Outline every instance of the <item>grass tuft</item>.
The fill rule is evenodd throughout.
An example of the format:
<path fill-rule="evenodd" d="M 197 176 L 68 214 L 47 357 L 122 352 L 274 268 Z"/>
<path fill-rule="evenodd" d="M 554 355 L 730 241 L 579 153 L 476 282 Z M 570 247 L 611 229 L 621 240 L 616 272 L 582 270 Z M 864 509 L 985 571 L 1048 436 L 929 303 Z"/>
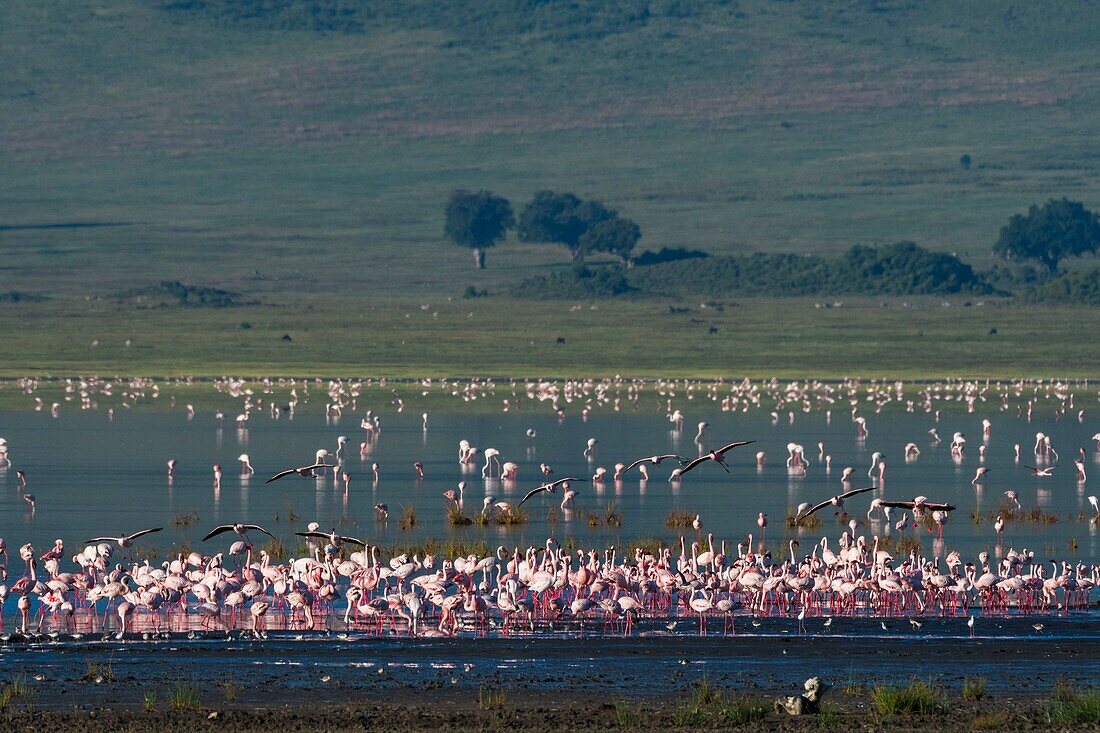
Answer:
<path fill-rule="evenodd" d="M 622 514 L 617 509 L 615 502 L 610 502 L 605 508 L 603 515 L 604 524 L 607 526 L 620 527 L 622 526 L 623 518 Z"/>
<path fill-rule="evenodd" d="M 170 706 L 173 710 L 195 710 L 200 708 L 202 703 L 202 692 L 199 688 L 188 685 L 180 681 L 172 689 L 169 694 L 168 699 Z"/>
<path fill-rule="evenodd" d="M 502 688 L 497 688 L 479 687 L 478 694 L 478 704 L 480 709 L 485 710 L 502 710 L 506 701 L 506 691 Z"/>
<path fill-rule="evenodd" d="M 219 687 L 226 701 L 232 703 L 237 697 L 241 687 L 235 682 L 231 680 L 226 680 L 219 683 Z"/>
<path fill-rule="evenodd" d="M 399 524 L 400 528 L 407 531 L 413 529 L 418 526 L 418 520 L 414 508 L 411 504 L 404 506 L 402 515 Z"/>
<path fill-rule="evenodd" d="M 990 713 L 978 715 L 972 720 L 971 727 L 972 730 L 993 730 L 1006 727 L 1011 717 L 1004 710 Z"/>
<path fill-rule="evenodd" d="M 474 522 L 457 504 L 450 503 L 446 511 L 446 517 L 447 521 L 450 526 L 468 526 Z"/>
<path fill-rule="evenodd" d="M 200 519 L 196 509 L 192 509 L 190 512 L 175 514 L 172 521 L 174 526 L 182 528 L 188 528 L 197 524 Z"/>
<path fill-rule="evenodd" d="M 614 702 L 615 718 L 616 724 L 619 729 L 629 729 L 639 727 L 641 716 L 641 709 L 640 705 L 632 705 L 624 700 L 618 700 Z"/>
<path fill-rule="evenodd" d="M 1079 691 L 1072 682 L 1059 681 L 1055 686 L 1053 693 L 1053 700 L 1047 707 L 1046 711 L 1048 723 L 1059 726 L 1100 724 L 1100 690 L 1093 690 Z"/>
<path fill-rule="evenodd" d="M 508 509 L 497 512 L 495 519 L 497 524 L 501 526 L 515 526 L 525 524 L 529 521 L 529 516 L 526 510 L 518 507 L 511 507 Z"/>
<path fill-rule="evenodd" d="M 815 514 L 804 517 L 798 521 L 796 513 L 788 511 L 785 523 L 787 528 L 795 528 L 797 527 L 809 529 L 815 529 L 823 526 L 823 521 L 819 515 Z"/>
<path fill-rule="evenodd" d="M 721 706 L 721 715 L 727 721 L 735 725 L 746 725 L 763 720 L 767 715 L 768 706 L 761 701 L 743 697 L 736 700 L 732 700 Z"/>
<path fill-rule="evenodd" d="M 104 665 L 94 661 L 89 661 L 86 666 L 86 671 L 80 681 L 99 683 L 114 681 L 115 677 L 113 670 L 113 664 L 110 662 Z"/>
<path fill-rule="evenodd" d="M 922 680 L 913 679 L 907 686 L 879 685 L 871 690 L 870 697 L 876 711 L 880 716 L 886 717 L 900 715 L 940 713 L 946 709 L 946 701 L 944 695 L 938 688 Z"/>
<path fill-rule="evenodd" d="M 982 677 L 973 677 L 965 680 L 963 685 L 962 692 L 964 699 L 972 701 L 979 701 L 984 697 L 986 688 L 986 679 Z"/>
<path fill-rule="evenodd" d="M 691 527 L 694 521 L 695 513 L 678 510 L 672 510 L 666 515 L 665 522 L 666 527 L 675 529 Z"/>

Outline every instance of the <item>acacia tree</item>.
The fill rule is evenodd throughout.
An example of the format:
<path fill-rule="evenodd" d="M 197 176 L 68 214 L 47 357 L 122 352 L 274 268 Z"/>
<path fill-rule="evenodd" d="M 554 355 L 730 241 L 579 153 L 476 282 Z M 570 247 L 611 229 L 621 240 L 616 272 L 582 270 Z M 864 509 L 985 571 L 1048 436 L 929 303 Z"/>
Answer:
<path fill-rule="evenodd" d="M 595 201 L 585 201 L 570 193 L 560 194 L 546 189 L 536 193 L 520 214 L 517 229 L 518 238 L 524 242 L 546 242 L 564 245 L 568 250 L 571 262 L 583 257 L 585 251 L 580 239 L 594 224 L 615 217 L 616 212 Z"/>
<path fill-rule="evenodd" d="M 514 213 L 508 200 L 484 190 L 475 193 L 457 188 L 451 193 L 446 207 L 444 233 L 454 244 L 470 248 L 473 252 L 476 267 L 480 269 L 485 267 L 485 249 L 492 247 L 506 236 L 507 231 L 515 225 Z"/>
<path fill-rule="evenodd" d="M 1100 245 L 1100 219 L 1080 203 L 1063 198 L 1059 200 L 1052 199 L 1041 207 L 1032 204 L 1027 215 L 1014 215 L 1001 230 L 999 238 L 994 247 L 994 253 L 1006 258 L 1039 260 L 1052 273 L 1056 271 L 1060 262 L 1064 257 L 1095 253 Z"/>
<path fill-rule="evenodd" d="M 606 252 L 622 259 L 623 263 L 629 266 L 631 261 L 631 252 L 641 237 L 640 227 L 632 220 L 616 216 L 595 223 L 580 237 L 580 245 L 585 252 L 600 251 Z"/>

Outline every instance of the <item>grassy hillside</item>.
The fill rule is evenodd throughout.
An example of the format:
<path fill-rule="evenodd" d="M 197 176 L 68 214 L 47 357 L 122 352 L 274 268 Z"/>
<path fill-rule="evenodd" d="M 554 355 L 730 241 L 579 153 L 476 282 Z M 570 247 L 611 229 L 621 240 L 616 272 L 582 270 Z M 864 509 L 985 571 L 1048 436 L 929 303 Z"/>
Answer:
<path fill-rule="evenodd" d="M 380 335 L 410 328 L 413 339 L 431 338 L 432 330 L 408 324 L 405 313 L 460 295 L 469 284 L 500 294 L 525 278 L 562 266 L 558 248 L 509 242 L 489 253 L 487 271 L 474 272 L 468 253 L 442 242 L 442 203 L 452 187 L 489 188 L 521 204 L 539 187 L 564 189 L 604 200 L 641 224 L 644 247 L 687 245 L 722 254 L 788 251 L 831 254 L 857 244 L 911 240 L 985 267 L 999 226 L 1029 204 L 1063 194 L 1100 208 L 1100 98 L 1097 6 L 1082 3 L 816 2 L 672 0 L 597 2 L 206 0 L 12 3 L 0 12 L 0 291 L 50 295 L 49 303 L 0 303 L 0 319 L 24 327 L 3 369 L 90 367 L 75 349 L 91 333 L 174 334 L 181 348 L 144 361 L 105 361 L 119 369 L 229 368 L 236 359 L 260 359 L 254 371 L 301 365 L 283 352 L 221 350 L 212 362 L 185 349 L 188 338 L 205 345 L 209 318 L 231 324 L 250 319 L 230 311 L 147 310 L 117 297 L 167 280 L 230 291 L 276 314 L 303 309 L 273 329 L 290 330 L 306 318 L 324 341 L 342 343 L 364 313 Z M 763 369 L 847 368 L 845 344 L 834 343 L 828 360 L 808 362 L 801 349 L 772 349 L 766 339 L 730 346 L 760 348 Z M 387 342 L 339 358 L 392 370 L 444 366 Z M 619 366 L 595 324 L 572 334 L 605 371 Z M 542 320 L 541 307 L 494 297 L 477 305 L 501 320 L 520 311 Z M 533 369 L 545 356 L 521 351 L 507 358 L 489 348 L 479 365 Z M 954 339 L 955 315 L 929 308 L 924 332 Z M 1095 348 L 1052 341 L 1055 365 L 1097 356 Z M 882 343 L 890 334 L 841 310 L 849 334 L 866 327 Z M 627 322 L 615 333 L 636 344 L 647 334 Z M 622 305 L 629 318 L 668 304 Z M 702 340 L 695 347 L 716 366 L 722 354 Z M 557 316 L 539 324 L 561 331 L 577 325 Z M 763 322 L 787 312 L 753 304 Z M 1001 368 L 1028 369 L 1027 360 L 1003 362 Z M 651 369 L 681 367 L 670 357 Z"/>

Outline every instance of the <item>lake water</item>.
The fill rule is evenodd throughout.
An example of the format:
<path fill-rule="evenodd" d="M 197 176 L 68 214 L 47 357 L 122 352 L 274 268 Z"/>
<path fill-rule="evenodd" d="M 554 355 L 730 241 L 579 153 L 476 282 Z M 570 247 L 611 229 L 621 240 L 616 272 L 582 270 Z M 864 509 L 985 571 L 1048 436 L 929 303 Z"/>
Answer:
<path fill-rule="evenodd" d="M 758 511 L 768 514 L 768 547 L 780 554 L 788 537 L 802 538 L 801 555 L 824 533 L 835 542 L 848 523 L 826 509 L 820 529 L 789 529 L 783 520 L 799 503 L 822 501 L 839 490 L 842 467 L 856 467 L 855 485 L 867 485 L 872 452 L 885 453 L 888 474 L 877 490 L 848 501 L 860 534 L 916 538 L 925 553 L 1002 554 L 1010 547 L 1033 549 L 1039 563 L 1054 558 L 1090 563 L 1100 560 L 1100 541 L 1088 499 L 1100 477 L 1093 426 L 1074 417 L 1026 419 L 1006 411 L 932 414 L 899 412 L 869 417 L 870 436 L 860 441 L 849 415 L 814 412 L 775 420 L 765 412 L 727 413 L 705 403 L 693 405 L 683 431 L 672 430 L 663 410 L 595 411 L 587 421 L 572 412 L 561 420 L 546 407 L 488 415 L 433 410 L 425 431 L 418 411 L 382 410 L 382 429 L 361 457 L 360 413 L 333 420 L 316 406 L 276 419 L 258 410 L 241 430 L 228 417 L 220 425 L 210 407 L 189 418 L 183 408 L 116 407 L 112 420 L 104 409 L 48 411 L 0 411 L 0 428 L 15 465 L 0 471 L 0 533 L 9 548 L 10 585 L 23 571 L 15 548 L 30 541 L 40 555 L 61 537 L 71 558 L 90 537 L 164 526 L 140 543 L 163 559 L 173 548 L 187 543 L 208 554 L 226 551 L 233 534 L 202 544 L 201 537 L 216 524 L 243 520 L 263 525 L 296 549 L 293 533 L 312 520 L 388 549 L 428 538 L 483 541 L 490 547 L 541 545 L 549 535 L 581 547 L 626 549 L 637 539 L 702 539 L 693 529 L 669 529 L 664 522 L 672 509 L 700 515 L 706 531 L 733 545 L 752 532 L 759 542 Z M 408 639 L 400 629 L 373 637 L 361 626 L 345 631 L 341 612 L 322 614 L 317 633 L 305 633 L 283 613 L 272 613 L 268 640 L 204 630 L 194 607 L 171 615 L 151 638 L 155 620 L 139 615 L 129 637 L 119 642 L 90 610 L 80 610 L 70 634 L 0 645 L 4 669 L 32 680 L 52 704 L 139 704 L 147 689 L 188 679 L 215 696 L 215 680 L 232 670 L 246 701 L 264 704 L 271 685 L 334 702 L 418 685 L 444 686 L 466 695 L 486 685 L 539 691 L 584 678 L 593 693 L 650 697 L 706 676 L 718 685 L 788 690 L 813 673 L 832 682 L 926 677 L 955 688 L 974 673 L 989 677 L 991 689 L 1032 695 L 1071 668 L 1084 681 L 1100 671 L 1100 627 L 1095 609 L 1062 615 L 982 617 L 973 631 L 964 613 L 925 617 L 920 626 L 901 619 L 839 618 L 828 628 L 821 617 L 807 618 L 804 629 L 790 616 L 751 620 L 742 608 L 735 637 L 724 636 L 723 618 L 710 619 L 707 638 L 699 638 L 697 618 L 640 618 L 630 637 L 596 619 L 578 629 L 575 622 L 510 635 L 461 633 L 455 639 Z M 528 503 L 530 522 L 518 527 L 448 525 L 442 492 L 466 480 L 465 513 L 475 515 L 487 494 L 514 503 L 541 481 L 540 463 L 552 465 L 555 477 L 579 476 L 576 512 L 547 518 L 562 496 L 543 494 Z M 706 462 L 675 485 L 666 480 L 674 462 L 654 468 L 645 484 L 633 472 L 622 481 L 591 482 L 595 469 L 658 453 L 699 454 L 693 438 L 699 420 L 709 422 L 708 447 L 746 438 L 757 442 L 727 454 L 730 473 Z M 910 499 L 918 494 L 957 505 L 940 542 L 924 528 L 899 530 L 864 518 L 872 497 Z M 350 437 L 350 490 L 294 475 L 267 485 L 264 478 L 284 468 L 311 463 L 318 448 L 335 451 L 340 434 Z M 520 465 L 516 482 L 482 478 L 480 465 L 462 468 L 456 461 L 459 440 L 500 451 L 501 459 Z M 1017 491 L 1024 510 L 1039 509 L 1054 522 L 1010 522 L 999 545 L 991 519 L 975 524 L 972 514 L 996 512 L 1007 490 Z M 1036 431 L 1048 434 L 1062 456 L 1052 477 L 1037 478 L 1022 466 L 1032 462 Z M 790 442 L 804 444 L 810 464 L 805 477 L 791 476 L 784 462 Z M 96 665 L 111 664 L 116 683 L 73 687 Z M 590 526 L 586 512 L 602 513 L 611 502 L 622 517 L 621 527 Z M 948 443 L 956 430 L 970 440 L 962 460 L 952 458 Z M 403 531 L 398 520 L 405 505 L 415 508 L 418 526 Z M 1078 482 L 1072 460 L 1083 447 L 1089 480 Z M 241 478 L 236 457 L 247 451 L 258 473 Z M 991 469 L 982 488 L 970 483 L 979 464 Z M 380 501 L 390 505 L 389 521 L 377 522 L 373 506 Z M 17 620 L 13 598 L 4 607 L 8 631 Z M 213 488 L 211 466 L 225 467 L 220 489 Z M 903 456 L 909 441 L 923 451 L 914 461 Z M 598 440 L 592 461 L 582 455 L 590 437 Z M 179 461 L 174 480 L 166 478 L 167 458 Z M 833 458 L 830 472 L 819 457 L 817 443 Z M 34 512 L 21 497 L 25 490 L 37 496 Z M 28 475 L 28 489 L 18 488 L 17 468 Z M 981 418 L 992 420 L 991 434 L 983 440 Z M 418 480 L 413 462 L 422 462 L 426 478 Z M 754 460 L 758 449 L 767 455 L 762 468 Z M 931 427 L 944 439 L 932 444 Z M 988 446 L 984 465 L 977 448 Z"/>
<path fill-rule="evenodd" d="M 663 412 L 596 412 L 585 422 L 576 413 L 560 420 L 549 410 L 483 415 L 432 413 L 426 431 L 418 414 L 383 412 L 381 431 L 361 458 L 359 414 L 334 421 L 315 409 L 276 419 L 257 411 L 241 431 L 228 418 L 220 428 L 211 409 L 189 419 L 182 408 L 117 410 L 110 420 L 104 410 L 64 410 L 56 419 L 46 411 L 0 411 L 0 436 L 6 437 L 14 467 L 0 470 L 0 535 L 11 549 L 30 541 L 42 552 L 61 537 L 70 556 L 91 536 L 118 534 L 152 526 L 166 527 L 140 543 L 164 551 L 187 540 L 195 546 L 210 526 L 233 521 L 255 522 L 286 538 L 312 520 L 387 548 L 428 538 L 484 540 L 491 546 L 542 544 L 549 535 L 584 547 L 627 546 L 636 538 L 697 539 L 695 530 L 666 528 L 666 517 L 672 509 L 700 514 L 705 532 L 734 545 L 752 532 L 758 541 L 757 512 L 768 514 L 768 546 L 778 552 L 780 539 L 801 536 L 804 554 L 823 533 L 836 539 L 845 528 L 830 509 L 823 510 L 824 528 L 789 530 L 783 520 L 799 503 L 822 501 L 839 490 L 842 467 L 856 467 L 854 486 L 867 485 L 872 452 L 885 453 L 888 473 L 877 491 L 852 498 L 846 507 L 864 535 L 898 533 L 889 523 L 867 523 L 864 516 L 873 497 L 908 500 L 918 494 L 957 505 L 940 543 L 924 529 L 903 530 L 937 555 L 957 548 L 967 560 L 983 550 L 999 551 L 991 519 L 975 524 L 971 514 L 996 512 L 1007 490 L 1016 490 L 1025 511 L 1038 507 L 1055 522 L 1009 522 L 1000 548 L 1032 548 L 1038 558 L 1092 562 L 1100 558 L 1100 540 L 1087 497 L 1100 491 L 1100 458 L 1090 437 L 1097 427 L 1074 417 L 1023 419 L 1014 410 L 952 414 L 896 413 L 870 416 L 868 438 L 859 440 L 848 414 L 801 413 L 793 423 L 763 413 L 723 413 L 704 404 L 691 413 L 683 431 L 672 430 Z M 469 516 L 480 511 L 486 494 L 514 504 L 543 478 L 538 466 L 545 461 L 556 477 L 577 476 L 577 512 L 549 521 L 546 510 L 559 504 L 562 495 L 541 495 L 528 503 L 530 523 L 517 527 L 448 526 L 442 492 L 466 480 L 464 507 Z M 646 483 L 634 471 L 619 483 L 609 478 L 615 463 L 667 451 L 695 457 L 695 422 L 709 421 L 708 447 L 743 438 L 757 443 L 728 453 L 729 474 L 708 461 L 675 485 L 665 480 L 675 463 L 653 467 Z M 335 451 L 339 435 L 349 436 L 351 449 L 344 464 L 352 479 L 347 494 L 331 482 L 291 476 L 267 485 L 263 480 L 280 469 L 311 463 L 317 448 Z M 518 481 L 483 480 L 480 464 L 464 469 L 457 463 L 458 443 L 464 439 L 477 447 L 499 449 L 501 459 L 519 464 Z M 1036 431 L 1050 435 L 1061 459 L 1051 478 L 1034 477 L 1022 464 L 1032 464 Z M 810 464 L 805 477 L 791 477 L 785 463 L 789 442 L 804 444 Z M 585 512 L 602 512 L 611 502 L 622 517 L 621 527 L 590 526 Z M 964 431 L 969 441 L 964 459 L 953 460 L 948 445 L 953 432 Z M 23 501 L 15 470 L 24 470 L 37 503 L 34 511 Z M 1072 461 L 1084 448 L 1086 469 L 1097 476 L 1079 482 Z M 236 457 L 247 451 L 258 473 L 241 478 Z M 417 527 L 402 531 L 398 522 L 404 506 L 415 508 Z M 225 468 L 220 490 L 213 489 L 211 466 L 218 462 Z M 970 483 L 979 464 L 991 469 L 982 488 Z M 904 445 L 914 441 L 923 453 L 913 461 L 904 459 Z M 376 522 L 374 504 L 389 505 L 389 521 Z M 191 527 L 176 526 L 172 520 L 187 513 L 199 518 Z M 170 456 L 178 460 L 175 478 L 169 483 L 164 465 Z M 589 437 L 599 440 L 592 461 L 582 455 Z M 590 480 L 599 465 L 610 473 L 603 485 Z M 819 459 L 818 442 L 833 459 L 830 472 Z M 229 544 L 214 539 L 201 549 L 211 554 Z M 992 420 L 991 436 L 982 441 L 982 417 Z M 763 468 L 754 464 L 757 449 L 768 456 Z M 413 462 L 422 461 L 426 478 L 418 480 Z M 933 446 L 928 429 L 935 427 L 943 441 Z M 372 481 L 371 464 L 380 465 L 380 480 Z M 979 444 L 988 448 L 985 463 L 979 463 Z M 1016 442 L 1023 447 L 1023 460 L 1013 457 Z"/>

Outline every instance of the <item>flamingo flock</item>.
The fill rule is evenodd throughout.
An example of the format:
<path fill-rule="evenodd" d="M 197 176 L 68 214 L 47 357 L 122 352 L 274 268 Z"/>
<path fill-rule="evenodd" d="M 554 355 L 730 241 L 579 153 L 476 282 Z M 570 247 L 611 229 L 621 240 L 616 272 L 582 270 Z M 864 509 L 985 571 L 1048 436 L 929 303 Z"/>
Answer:
<path fill-rule="evenodd" d="M 280 563 L 249 541 L 249 532 L 268 533 L 257 525 L 233 524 L 213 528 L 208 539 L 232 532 L 238 536 L 226 552 L 182 554 L 158 564 L 130 559 L 114 562 L 115 546 L 124 549 L 149 529 L 87 545 L 68 560 L 62 540 L 42 554 L 28 544 L 18 550 L 26 572 L 10 586 L 0 584 L 0 597 L 17 596 L 17 636 L 5 633 L 2 640 L 39 636 L 110 634 L 119 639 L 177 632 L 242 632 L 263 639 L 270 625 L 281 630 L 343 631 L 433 637 L 564 631 L 631 635 L 639 623 L 674 628 L 679 619 L 697 620 L 699 634 L 709 634 L 709 623 L 722 621 L 722 634 L 736 634 L 736 621 L 768 617 L 796 618 L 801 631 L 807 618 L 961 616 L 1066 614 L 1087 608 L 1100 578 L 1100 565 L 1038 559 L 1032 550 L 1010 551 L 997 562 L 983 552 L 970 562 L 953 551 L 942 561 L 913 552 L 897 559 L 874 538 L 844 532 L 833 547 L 824 536 L 807 553 L 792 539 L 783 558 L 752 551 L 752 536 L 731 554 L 708 533 L 706 540 L 658 548 L 634 547 L 621 555 L 616 548 L 567 550 L 551 537 L 541 547 L 499 548 L 488 555 L 396 555 L 383 563 L 378 546 L 313 528 L 300 534 L 310 539 L 310 554 Z"/>
<path fill-rule="evenodd" d="M 897 508 L 904 511 L 895 528 L 926 526 L 941 538 L 955 506 L 920 496 L 904 501 L 873 497 L 865 517 L 873 532 L 861 535 L 856 519 L 837 537 L 822 536 L 805 548 L 793 539 L 777 554 L 750 536 L 716 541 L 698 514 L 691 524 L 699 539 L 626 547 L 564 547 L 552 536 L 539 545 L 471 551 L 386 554 L 381 545 L 311 524 L 288 557 L 280 539 L 258 524 L 242 521 L 211 528 L 201 549 L 180 550 L 161 563 L 134 557 L 136 539 L 162 531 L 157 527 L 90 538 L 70 557 L 61 538 L 44 552 L 26 543 L 18 550 L 24 573 L 11 583 L 6 543 L 0 538 L 0 626 L 9 596 L 16 596 L 17 631 L 0 636 L 5 641 L 37 637 L 222 632 L 265 638 L 269 629 L 443 637 L 568 632 L 627 634 L 654 628 L 674 629 L 685 618 L 704 635 L 720 620 L 723 634 L 737 634 L 736 622 L 771 617 L 797 621 L 796 632 L 805 632 L 807 619 L 861 618 L 908 617 L 917 629 L 923 616 L 964 617 L 972 633 L 976 611 L 983 615 L 1063 615 L 1087 609 L 1100 577 L 1100 564 L 1043 558 L 1027 548 L 965 558 L 957 552 L 898 551 L 876 530 Z M 1062 382 L 942 382 L 908 387 L 900 382 L 713 382 L 616 380 L 508 383 L 503 411 L 516 409 L 521 400 L 546 401 L 561 418 L 567 405 L 578 402 L 584 419 L 597 407 L 621 408 L 651 391 L 663 399 L 671 429 L 682 432 L 687 417 L 671 403 L 680 397 L 710 399 L 729 412 L 773 406 L 773 422 L 817 409 L 831 416 L 834 405 L 850 404 L 856 440 L 868 441 L 872 428 L 860 405 L 877 412 L 892 403 L 931 413 L 948 401 L 964 402 L 969 410 L 988 400 L 1008 411 L 1010 398 L 1020 400 L 1017 412 L 1028 419 L 1041 400 L 1054 400 L 1058 417 L 1075 414 L 1074 385 Z M 313 391 L 324 395 L 326 420 L 355 409 L 370 380 L 260 380 L 255 389 L 242 379 L 217 380 L 217 390 L 245 400 L 233 423 L 245 432 L 251 415 L 267 410 L 273 419 L 295 412 Z M 694 436 L 698 457 L 660 454 L 593 467 L 604 448 L 594 436 L 576 447 L 597 485 L 636 470 L 644 482 L 664 461 L 674 465 L 667 480 L 677 485 L 695 470 L 731 470 L 726 453 L 755 442 L 742 439 L 707 449 L 711 425 L 699 421 Z M 790 519 L 798 526 L 828 508 L 841 518 L 854 498 L 883 487 L 888 456 L 876 450 L 867 471 L 871 487 L 851 488 L 857 469 L 845 466 L 840 477 L 842 491 L 820 502 L 800 505 Z M 87 410 L 117 391 L 127 407 L 161 390 L 153 381 L 65 380 L 65 392 Z M 348 490 L 348 437 L 339 436 L 335 453 L 319 448 L 310 462 L 274 473 L 267 484 L 292 477 L 322 480 L 329 473 Z M 457 461 L 490 480 L 517 481 L 521 464 L 462 440 Z M 497 393 L 493 380 L 419 380 L 408 385 L 424 393 L 435 387 L 468 401 Z M 579 477 L 552 479 L 554 469 L 545 461 L 538 466 L 545 483 L 526 492 L 521 502 L 560 492 L 564 512 L 575 507 Z M 1037 479 L 1051 478 L 1059 456 L 1050 435 L 1036 433 L 1035 466 L 1019 464 Z M 369 411 L 361 421 L 363 458 L 381 431 L 381 417 Z M 791 476 L 804 475 L 809 464 L 804 446 L 789 443 L 786 462 Z M 958 431 L 949 440 L 952 459 L 960 463 L 967 454 L 967 437 Z M 514 511 L 511 505 L 486 495 L 482 513 Z M 461 508 L 466 486 L 464 481 L 443 496 Z M 0 437 L 0 468 L 13 466 L 9 444 Z M 256 472 L 248 453 L 238 457 L 243 477 Z M 1078 486 L 1086 481 L 1083 449 L 1075 462 Z M 762 511 L 755 522 L 763 540 L 770 522 Z M 913 442 L 904 449 L 905 461 L 915 460 L 921 449 Z M 981 488 L 990 472 L 979 466 L 972 485 Z M 380 522 L 389 516 L 386 502 L 373 504 Z M 166 462 L 169 483 L 179 468 L 173 457 Z M 829 468 L 832 459 L 818 443 L 818 460 Z M 390 403 L 400 412 L 405 404 L 395 388 Z M 40 385 L 32 379 L 19 384 L 30 395 Z M 411 464 L 418 480 L 426 476 L 423 462 Z M 290 391 L 288 401 L 273 397 L 276 387 Z M 757 467 L 769 460 L 762 449 L 754 454 Z M 1006 526 L 1003 515 L 993 526 L 998 538 Z M 1020 508 L 1017 492 L 1005 491 L 1005 498 Z M 213 466 L 215 487 L 220 486 L 224 471 Z M 382 469 L 374 462 L 370 468 L 376 485 Z M 1088 500 L 1100 520 L 1100 503 L 1091 495 Z M 260 534 L 272 540 L 260 548 L 253 542 Z M 27 487 L 27 475 L 17 471 L 21 491 Z M 993 423 L 983 420 L 983 436 L 989 437 Z M 49 414 L 60 415 L 61 403 L 52 403 Z M 33 509 L 35 495 L 23 495 Z"/>

